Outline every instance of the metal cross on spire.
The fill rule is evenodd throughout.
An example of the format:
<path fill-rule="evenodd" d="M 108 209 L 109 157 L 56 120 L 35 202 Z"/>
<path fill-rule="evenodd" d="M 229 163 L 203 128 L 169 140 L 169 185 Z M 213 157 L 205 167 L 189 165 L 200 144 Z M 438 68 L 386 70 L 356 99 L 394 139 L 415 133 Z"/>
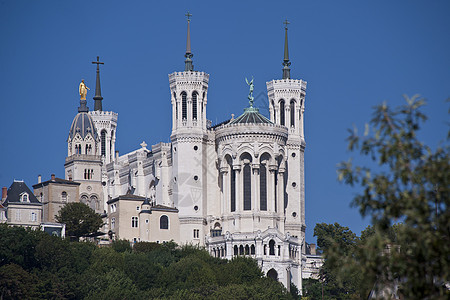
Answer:
<path fill-rule="evenodd" d="M 100 76 L 99 65 L 104 63 L 99 61 L 99 56 L 97 56 L 97 61 L 92 62 L 92 64 L 97 64 L 96 79 L 96 86 L 95 95 L 93 98 L 95 101 L 94 106 L 94 110 L 97 111 L 102 111 L 102 102 L 103 98 L 101 95 Z"/>
<path fill-rule="evenodd" d="M 290 69 L 289 67 L 291 64 L 289 60 L 288 43 L 288 37 L 287 33 L 288 29 L 288 24 L 290 24 L 287 19 L 282 23 L 285 25 L 285 43 L 284 47 L 283 72 L 283 79 L 290 79 Z"/>
<path fill-rule="evenodd" d="M 188 22 L 190 22 L 190 17 L 193 15 L 189 13 L 189 10 L 185 15 L 187 18 Z"/>
<path fill-rule="evenodd" d="M 186 57 L 185 64 L 185 71 L 193 71 L 193 64 L 192 59 L 193 55 L 191 51 L 190 31 L 190 17 L 193 15 L 188 12 L 184 15 L 187 17 L 188 24 L 187 25 L 187 37 L 186 48 L 185 59 Z"/>

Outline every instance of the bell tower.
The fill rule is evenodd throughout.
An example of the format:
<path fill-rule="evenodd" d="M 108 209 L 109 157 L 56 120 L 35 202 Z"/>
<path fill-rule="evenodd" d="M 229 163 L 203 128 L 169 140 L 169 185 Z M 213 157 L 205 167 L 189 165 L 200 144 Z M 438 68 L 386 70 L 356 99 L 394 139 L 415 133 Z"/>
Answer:
<path fill-rule="evenodd" d="M 209 74 L 194 70 L 191 48 L 190 33 L 190 19 L 192 15 L 187 12 L 187 38 L 184 71 L 169 74 L 172 109 L 172 132 L 171 136 L 172 146 L 172 167 L 173 205 L 179 210 L 181 242 L 192 242 L 193 232 L 197 232 L 198 237 L 203 237 L 203 222 L 206 216 L 206 181 L 207 165 L 206 160 L 208 133 L 207 129 L 206 110 Z M 203 244 L 203 239 L 198 239 L 199 243 Z"/>
<path fill-rule="evenodd" d="M 290 68 L 291 63 L 289 59 L 288 42 L 288 23 L 287 19 L 284 23 L 285 27 L 284 56 L 283 60 L 282 79 L 274 80 L 267 82 L 270 116 L 271 121 L 279 125 L 285 126 L 288 130 L 287 151 L 285 159 L 286 165 L 284 183 L 286 192 L 284 198 L 285 231 L 300 239 L 304 239 L 306 226 L 305 221 L 305 200 L 304 177 L 304 157 L 305 143 L 303 126 L 305 105 L 306 81 L 299 79 L 291 79 Z"/>

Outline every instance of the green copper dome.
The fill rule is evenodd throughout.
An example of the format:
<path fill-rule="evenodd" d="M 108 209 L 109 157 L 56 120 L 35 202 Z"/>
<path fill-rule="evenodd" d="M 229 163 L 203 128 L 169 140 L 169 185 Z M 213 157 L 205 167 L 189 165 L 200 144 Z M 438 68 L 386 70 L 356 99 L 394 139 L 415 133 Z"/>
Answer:
<path fill-rule="evenodd" d="M 244 109 L 244 113 L 237 118 L 231 121 L 230 124 L 254 123 L 258 124 L 259 123 L 273 124 L 271 121 L 261 114 L 259 113 L 259 109 L 254 107 L 249 107 Z"/>

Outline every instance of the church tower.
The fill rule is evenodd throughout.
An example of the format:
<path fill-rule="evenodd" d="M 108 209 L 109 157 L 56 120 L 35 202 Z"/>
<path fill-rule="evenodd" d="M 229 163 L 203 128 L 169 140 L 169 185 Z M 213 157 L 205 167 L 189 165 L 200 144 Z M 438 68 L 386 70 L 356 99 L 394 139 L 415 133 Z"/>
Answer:
<path fill-rule="evenodd" d="M 102 105 L 103 98 L 101 94 L 100 73 L 99 65 L 105 64 L 99 60 L 99 56 L 97 56 L 97 60 L 91 63 L 97 65 L 96 76 L 96 84 L 94 100 L 94 111 L 90 111 L 89 113 L 94 123 L 100 141 L 99 146 L 99 155 L 101 156 L 102 166 L 101 179 L 103 190 L 103 204 L 105 208 L 108 200 L 108 190 L 107 183 L 108 179 L 106 165 L 114 161 L 115 155 L 115 149 L 116 133 L 118 114 L 111 111 L 104 111 Z"/>
<path fill-rule="evenodd" d="M 183 72 L 175 72 L 169 75 L 172 109 L 172 132 L 171 136 L 172 146 L 172 205 L 179 209 L 181 243 L 192 242 L 193 234 L 203 244 L 203 221 L 206 214 L 206 191 L 207 161 L 206 152 L 208 154 L 206 109 L 209 74 L 194 70 L 192 58 L 190 35 L 190 20 L 191 14 L 187 13 L 187 40 L 185 58 L 185 68 Z"/>
<path fill-rule="evenodd" d="M 297 237 L 301 240 L 304 240 L 306 226 L 305 221 L 305 204 L 304 181 L 304 157 L 305 143 L 303 126 L 305 103 L 306 81 L 295 79 L 291 79 L 290 72 L 290 64 L 288 46 L 288 23 L 287 19 L 284 23 L 285 27 L 284 60 L 283 60 L 282 79 L 267 82 L 270 116 L 271 121 L 288 128 L 287 153 L 285 159 L 285 174 L 284 181 L 285 189 L 284 202 L 285 224 L 285 230 L 293 236 Z"/>
<path fill-rule="evenodd" d="M 100 140 L 93 120 L 89 112 L 86 99 L 87 88 L 83 80 L 79 87 L 80 93 L 80 106 L 78 109 L 78 113 L 73 120 L 69 132 L 69 136 L 67 140 L 68 148 L 68 153 L 65 162 L 65 179 L 80 183 L 79 190 L 80 197 L 79 201 L 88 205 L 97 212 L 103 212 L 104 207 L 103 203 L 102 176 L 102 160 L 99 154 L 100 148 L 99 149 Z"/>

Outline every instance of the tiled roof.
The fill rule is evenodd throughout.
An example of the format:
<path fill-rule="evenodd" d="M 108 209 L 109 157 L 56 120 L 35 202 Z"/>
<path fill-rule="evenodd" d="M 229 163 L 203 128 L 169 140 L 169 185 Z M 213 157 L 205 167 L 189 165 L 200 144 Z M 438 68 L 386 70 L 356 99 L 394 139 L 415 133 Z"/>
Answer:
<path fill-rule="evenodd" d="M 3 204 L 4 206 L 8 206 L 8 204 L 12 203 L 16 204 L 17 203 L 21 203 L 20 199 L 22 194 L 26 192 L 28 195 L 28 202 L 23 203 L 26 204 L 41 204 L 41 202 L 36 198 L 32 192 L 28 187 L 23 181 L 14 181 L 7 191 L 7 197 Z"/>

